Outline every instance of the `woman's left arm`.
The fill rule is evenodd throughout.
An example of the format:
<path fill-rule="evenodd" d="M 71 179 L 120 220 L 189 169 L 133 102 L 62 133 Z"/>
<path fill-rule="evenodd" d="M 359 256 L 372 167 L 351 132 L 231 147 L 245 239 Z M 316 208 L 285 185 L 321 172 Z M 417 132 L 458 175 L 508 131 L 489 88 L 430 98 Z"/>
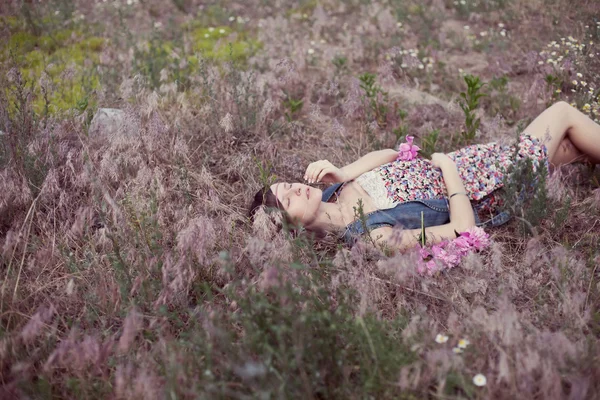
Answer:
<path fill-rule="evenodd" d="M 444 180 L 450 197 L 449 201 L 450 205 L 450 222 L 446 224 L 427 228 L 425 230 L 425 235 L 429 244 L 435 244 L 448 239 L 453 239 L 455 236 L 455 231 L 460 233 L 476 225 L 473 210 L 455 163 L 447 155 L 435 152 L 432 156 L 432 165 L 441 169 Z M 419 244 L 419 237 L 422 232 L 421 229 L 405 230 L 396 232 L 390 227 L 381 227 L 371 231 L 370 235 L 374 242 L 379 245 L 398 250 L 402 252 Z"/>

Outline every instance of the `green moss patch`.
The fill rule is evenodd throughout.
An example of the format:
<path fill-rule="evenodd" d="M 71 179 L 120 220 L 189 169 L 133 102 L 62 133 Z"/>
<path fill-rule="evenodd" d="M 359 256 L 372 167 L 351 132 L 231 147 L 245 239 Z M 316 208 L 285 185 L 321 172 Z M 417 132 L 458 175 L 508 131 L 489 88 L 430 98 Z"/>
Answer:
<path fill-rule="evenodd" d="M 42 115 L 55 114 L 73 109 L 78 109 L 82 111 L 89 106 L 89 93 L 100 86 L 99 77 L 90 66 L 98 63 L 99 55 L 106 43 L 106 39 L 98 37 L 85 37 L 83 33 L 76 29 L 65 29 L 57 30 L 41 36 L 36 36 L 25 30 L 25 25 L 15 18 L 11 17 L 3 20 L 13 30 L 9 39 L 5 44 L 0 44 L 0 61 L 4 62 L 10 60 L 18 66 L 25 80 L 30 83 L 34 94 L 33 107 L 35 112 Z M 7 94 L 11 99 L 11 88 L 6 88 Z"/>

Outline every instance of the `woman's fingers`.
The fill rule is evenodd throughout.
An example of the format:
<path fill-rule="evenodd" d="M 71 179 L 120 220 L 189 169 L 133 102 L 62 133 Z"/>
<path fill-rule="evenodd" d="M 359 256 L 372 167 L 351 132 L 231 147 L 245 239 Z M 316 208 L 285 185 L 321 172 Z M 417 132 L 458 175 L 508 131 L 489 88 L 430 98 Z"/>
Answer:
<path fill-rule="evenodd" d="M 323 177 L 329 173 L 334 172 L 336 168 L 332 166 L 331 167 L 327 167 L 321 170 L 317 177 L 316 182 L 320 182 L 323 178 Z"/>
<path fill-rule="evenodd" d="M 333 166 L 329 161 L 325 160 L 319 160 L 321 161 L 314 162 L 309 165 L 306 171 L 304 178 L 310 183 L 317 182 L 319 179 L 319 177 L 324 169 L 329 168 Z"/>

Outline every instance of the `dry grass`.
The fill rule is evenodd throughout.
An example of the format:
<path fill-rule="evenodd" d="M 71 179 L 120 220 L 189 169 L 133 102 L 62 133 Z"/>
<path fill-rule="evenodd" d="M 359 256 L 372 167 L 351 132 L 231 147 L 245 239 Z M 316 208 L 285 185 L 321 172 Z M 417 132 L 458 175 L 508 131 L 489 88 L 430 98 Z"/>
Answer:
<path fill-rule="evenodd" d="M 600 309 L 599 255 L 600 195 L 598 171 L 578 166 L 562 169 L 548 185 L 552 208 L 532 238 L 514 222 L 489 231 L 494 241 L 489 251 L 469 256 L 460 267 L 436 277 L 420 277 L 414 270 L 414 254 L 389 258 L 359 243 L 350 250 L 334 243 L 287 235 L 265 214 L 252 226 L 245 215 L 250 198 L 268 177 L 298 181 L 310 161 L 327 158 L 339 167 L 374 149 L 396 146 L 394 129 L 405 123 L 420 142 L 434 129 L 440 129 L 437 151 L 454 150 L 465 120 L 455 101 L 465 86 L 458 68 L 487 82 L 506 75 L 508 83 L 491 91 L 478 111 L 483 121 L 478 141 L 507 140 L 553 100 L 566 100 L 598 118 L 600 25 L 593 1 L 465 1 L 310 1 L 306 0 L 201 2 L 194 0 L 127 2 L 54 2 L 42 6 L 14 1 L 0 7 L 7 43 L 28 45 L 20 35 L 37 27 L 57 41 L 61 30 L 71 30 L 59 49 L 93 36 L 105 38 L 98 58 L 74 65 L 76 78 L 85 72 L 97 78 L 98 87 L 85 86 L 88 104 L 44 113 L 40 78 L 28 62 L 2 50 L 0 69 L 0 163 L 0 398 L 420 398 L 596 398 L 600 392 Z M 227 32 L 214 46 L 259 42 L 254 51 L 232 59 L 201 56 L 193 47 L 223 27 Z M 378 73 L 378 84 L 389 93 L 384 120 L 376 118 L 358 85 L 357 77 L 365 72 Z M 591 43 L 554 67 L 539 54 L 550 41 L 570 36 Z M 124 121 L 114 133 L 91 132 L 89 122 L 99 106 L 123 109 Z M 52 66 L 45 65 L 56 93 L 79 86 L 54 77 Z M 434 104 L 412 104 L 408 88 L 435 96 Z M 452 350 L 463 337 L 471 343 L 460 355 Z M 21 56 L 45 47 L 42 35 Z M 480 372 L 488 383 L 478 388 L 471 379 Z M 302 109 L 292 112 L 289 99 L 303 102 Z M 433 341 L 439 332 L 450 336 L 446 344 Z M 168 51 L 149 45 L 152 34 Z M 259 165 L 270 168 L 270 176 L 261 176 Z M 70 59 L 51 60 L 55 68 Z"/>

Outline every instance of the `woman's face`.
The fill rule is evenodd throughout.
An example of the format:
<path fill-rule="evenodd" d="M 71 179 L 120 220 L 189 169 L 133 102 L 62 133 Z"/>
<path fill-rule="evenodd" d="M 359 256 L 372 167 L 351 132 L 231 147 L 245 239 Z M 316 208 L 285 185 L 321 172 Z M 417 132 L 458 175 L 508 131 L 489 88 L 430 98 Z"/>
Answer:
<path fill-rule="evenodd" d="M 280 182 L 274 184 L 270 187 L 277 199 L 281 208 L 286 211 L 295 222 L 307 226 L 314 221 L 321 203 L 322 193 L 320 189 L 299 183 L 294 183 Z"/>

